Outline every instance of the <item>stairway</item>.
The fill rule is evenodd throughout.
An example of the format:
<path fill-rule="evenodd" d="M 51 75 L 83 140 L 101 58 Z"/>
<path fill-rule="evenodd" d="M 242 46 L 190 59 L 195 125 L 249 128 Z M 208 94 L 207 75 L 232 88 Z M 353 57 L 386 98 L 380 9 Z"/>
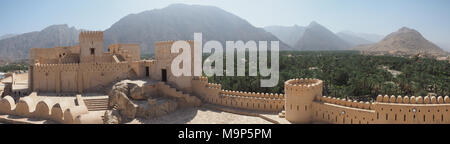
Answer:
<path fill-rule="evenodd" d="M 109 99 L 107 98 L 87 98 L 85 99 L 84 100 L 86 107 L 87 105 L 88 111 L 97 111 L 108 110 L 108 105 Z"/>

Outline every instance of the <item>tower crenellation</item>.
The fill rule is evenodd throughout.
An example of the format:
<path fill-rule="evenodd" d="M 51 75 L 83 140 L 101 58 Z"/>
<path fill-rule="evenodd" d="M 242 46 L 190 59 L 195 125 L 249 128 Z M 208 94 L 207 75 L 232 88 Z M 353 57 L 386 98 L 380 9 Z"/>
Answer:
<path fill-rule="evenodd" d="M 299 79 L 292 79 L 285 82 L 285 116 L 287 120 L 293 123 L 308 123 L 312 122 L 312 115 L 313 111 L 312 108 L 312 104 L 315 98 L 322 97 L 322 90 L 323 84 L 322 80 L 316 79 L 306 78 L 306 79 L 303 78 Z"/>

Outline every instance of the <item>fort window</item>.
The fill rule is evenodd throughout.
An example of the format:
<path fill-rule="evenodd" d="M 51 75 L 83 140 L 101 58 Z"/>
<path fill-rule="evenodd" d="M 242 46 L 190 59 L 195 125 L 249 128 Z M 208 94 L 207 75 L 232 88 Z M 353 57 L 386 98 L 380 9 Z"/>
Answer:
<path fill-rule="evenodd" d="M 445 116 L 441 115 L 441 121 L 444 121 L 444 117 Z"/>
<path fill-rule="evenodd" d="M 435 115 L 433 115 L 432 118 L 433 121 L 435 121 Z"/>
<path fill-rule="evenodd" d="M 406 121 L 406 113 L 404 116 L 404 121 Z"/>
<path fill-rule="evenodd" d="M 145 69 L 146 71 L 146 77 L 149 77 L 150 73 L 148 65 Z"/>
<path fill-rule="evenodd" d="M 91 55 L 95 55 L 95 48 L 90 48 L 90 53 Z"/>
<path fill-rule="evenodd" d="M 166 69 L 162 69 L 162 78 L 161 78 L 163 82 L 167 82 L 167 70 Z"/>
<path fill-rule="evenodd" d="M 426 120 L 426 116 L 424 114 L 423 119 L 424 123 Z"/>
<path fill-rule="evenodd" d="M 396 122 L 397 118 L 397 114 L 395 114 L 395 117 L 394 119 Z"/>
<path fill-rule="evenodd" d="M 386 120 L 388 120 L 388 114 L 386 112 Z"/>

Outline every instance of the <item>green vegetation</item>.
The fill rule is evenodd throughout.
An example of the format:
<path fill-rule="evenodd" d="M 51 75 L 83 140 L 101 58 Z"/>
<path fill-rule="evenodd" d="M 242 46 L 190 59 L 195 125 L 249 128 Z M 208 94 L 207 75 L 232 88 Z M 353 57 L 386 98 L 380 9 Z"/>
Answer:
<path fill-rule="evenodd" d="M 155 59 L 154 54 L 141 54 L 141 59 L 145 60 L 154 59 L 154 57 Z"/>
<path fill-rule="evenodd" d="M 0 66 L 0 72 L 7 72 L 19 70 L 28 70 L 28 66 L 27 64 L 19 63 L 13 63 L 15 64 L 10 64 L 2 66 Z"/>
<path fill-rule="evenodd" d="M 344 97 L 361 100 L 373 100 L 379 94 L 410 96 L 423 96 L 429 93 L 435 93 L 440 96 L 450 95 L 450 64 L 446 61 L 438 61 L 433 59 L 413 58 L 396 57 L 388 56 L 371 56 L 361 55 L 357 52 L 353 51 L 319 51 L 317 52 L 307 51 L 301 52 L 280 52 L 280 78 L 277 87 L 265 88 L 260 87 L 260 77 L 253 77 L 247 76 L 243 77 L 229 77 L 225 76 L 221 77 L 217 76 L 209 77 L 210 83 L 218 83 L 222 84 L 223 89 L 245 91 L 249 91 L 273 93 L 284 93 L 284 82 L 289 79 L 296 78 L 317 78 L 324 81 L 324 86 L 323 95 L 339 97 Z M 248 67 L 246 70 L 248 75 Z"/>

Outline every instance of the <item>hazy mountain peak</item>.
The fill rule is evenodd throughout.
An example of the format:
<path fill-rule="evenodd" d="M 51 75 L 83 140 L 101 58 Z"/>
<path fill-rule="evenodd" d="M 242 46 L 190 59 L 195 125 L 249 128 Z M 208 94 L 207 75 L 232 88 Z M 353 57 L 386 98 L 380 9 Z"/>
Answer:
<path fill-rule="evenodd" d="M 52 48 L 56 46 L 69 46 L 77 44 L 79 31 L 73 27 L 69 28 L 68 24 L 62 24 L 58 25 L 52 25 L 47 27 L 40 31 L 31 32 L 22 34 L 6 39 L 0 40 L 0 58 L 5 59 L 15 60 L 20 59 L 24 59 L 28 58 L 30 48 Z"/>
<path fill-rule="evenodd" d="M 358 48 L 356 49 L 361 49 L 367 51 L 368 51 L 390 52 L 395 51 L 402 52 L 410 54 L 421 53 L 441 53 L 444 51 L 443 50 L 431 42 L 427 40 L 417 31 L 413 29 L 405 27 L 401 27 L 398 31 L 392 33 L 387 36 L 381 41 L 376 44 L 368 46 Z"/>
<path fill-rule="evenodd" d="M 371 44 L 375 42 L 370 41 L 359 36 L 355 33 L 351 31 L 341 31 L 343 32 L 339 32 L 335 34 L 340 37 L 340 38 L 344 40 L 353 46 L 368 44 Z"/>
<path fill-rule="evenodd" d="M 10 38 L 18 35 L 16 34 L 6 34 L 1 36 L 0 35 L 0 40 Z"/>
<path fill-rule="evenodd" d="M 344 50 L 350 48 L 351 46 L 349 43 L 343 40 L 331 31 L 330 30 L 314 21 L 310 23 L 310 24 L 305 30 L 305 31 L 302 37 L 297 43 L 294 47 L 303 50 Z"/>
<path fill-rule="evenodd" d="M 270 26 L 264 27 L 264 31 L 265 30 L 273 34 L 274 35 L 282 41 L 291 46 L 291 47 L 295 45 L 301 37 L 302 37 L 305 30 L 305 27 L 300 26 L 296 25 L 292 25 L 294 26 Z"/>
<path fill-rule="evenodd" d="M 278 41 L 278 38 L 260 28 L 256 28 L 245 20 L 235 15 L 217 7 L 211 6 L 196 5 L 174 4 L 164 8 L 151 10 L 132 15 L 128 15 L 112 25 L 109 29 L 105 30 L 104 34 L 105 45 L 116 43 L 136 43 L 141 44 L 141 52 L 144 54 L 154 52 L 154 43 L 158 41 L 177 40 L 192 40 L 194 33 L 199 32 L 203 33 L 203 41 L 216 40 L 221 42 L 241 40 L 246 41 L 253 40 L 258 41 L 262 40 L 269 41 Z M 290 47 L 284 43 L 280 43 L 280 50 L 290 49 Z"/>
<path fill-rule="evenodd" d="M 310 27 L 325 27 L 321 25 L 317 22 L 315 21 L 313 21 L 307 26 Z"/>

